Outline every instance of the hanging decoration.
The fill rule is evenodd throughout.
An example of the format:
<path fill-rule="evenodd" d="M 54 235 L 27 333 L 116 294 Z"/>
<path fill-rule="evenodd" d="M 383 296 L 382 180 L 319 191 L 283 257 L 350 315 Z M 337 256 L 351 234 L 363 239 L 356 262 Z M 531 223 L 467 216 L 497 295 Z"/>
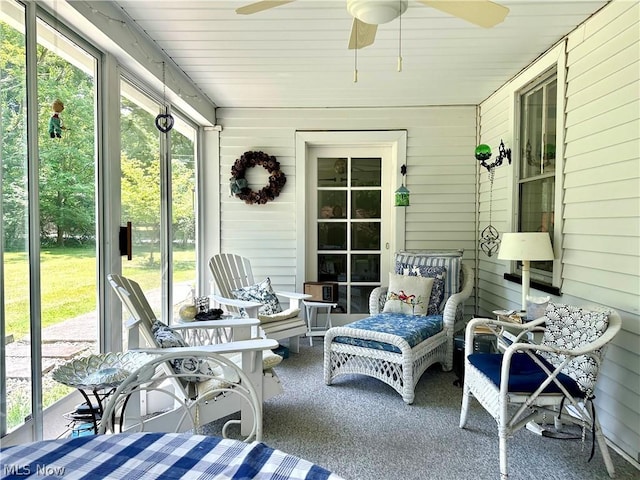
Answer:
<path fill-rule="evenodd" d="M 48 131 L 51 138 L 62 138 L 62 130 L 66 130 L 66 127 L 63 125 L 62 120 L 59 115 L 64 109 L 64 104 L 61 100 L 57 99 L 53 101 L 52 106 L 51 106 L 53 113 L 49 120 Z"/>
<path fill-rule="evenodd" d="M 173 128 L 174 124 L 174 118 L 170 113 L 166 101 L 166 66 L 165 62 L 162 62 L 162 71 L 163 93 L 163 103 L 164 113 L 156 115 L 155 122 L 156 127 L 159 131 L 163 133 L 167 133 Z"/>
<path fill-rule="evenodd" d="M 231 173 L 230 186 L 231 194 L 243 200 L 248 204 L 264 204 L 278 196 L 286 182 L 286 176 L 280 169 L 280 165 L 276 158 L 260 151 L 247 151 L 238 159 L 237 159 L 231 169 Z M 269 174 L 269 180 L 267 185 L 258 191 L 251 190 L 245 177 L 247 169 L 255 167 L 256 166 L 261 166 L 266 169 Z"/>
<path fill-rule="evenodd" d="M 475 150 L 475 157 L 480 163 L 480 165 L 486 168 L 489 174 L 490 188 L 489 211 L 489 225 L 482 230 L 481 237 L 480 248 L 486 255 L 490 257 L 498 251 L 500 244 L 500 235 L 496 228 L 492 225 L 492 197 L 493 185 L 495 174 L 495 168 L 501 165 L 506 158 L 511 165 L 511 150 L 505 148 L 502 138 L 499 147 L 499 153 L 494 162 L 490 163 L 486 163 L 492 156 L 491 148 L 485 144 L 478 145 Z"/>
<path fill-rule="evenodd" d="M 402 177 L 402 181 L 401 185 L 395 192 L 395 206 L 405 207 L 410 205 L 410 191 L 405 187 L 404 182 L 404 178 L 406 174 L 407 170 L 406 165 L 402 165 L 400 170 Z"/>

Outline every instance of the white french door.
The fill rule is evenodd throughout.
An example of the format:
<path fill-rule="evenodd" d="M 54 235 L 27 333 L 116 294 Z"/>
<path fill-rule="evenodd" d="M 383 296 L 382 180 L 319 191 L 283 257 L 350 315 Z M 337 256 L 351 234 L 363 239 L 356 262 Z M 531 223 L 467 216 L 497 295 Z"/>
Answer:
<path fill-rule="evenodd" d="M 367 315 L 369 294 L 376 287 L 386 283 L 389 269 L 389 250 L 391 242 L 391 198 L 392 190 L 390 170 L 392 149 L 387 146 L 317 146 L 310 149 L 307 156 L 307 242 L 306 277 L 307 281 L 337 282 L 339 293 L 338 308 L 334 315 L 338 325 Z"/>

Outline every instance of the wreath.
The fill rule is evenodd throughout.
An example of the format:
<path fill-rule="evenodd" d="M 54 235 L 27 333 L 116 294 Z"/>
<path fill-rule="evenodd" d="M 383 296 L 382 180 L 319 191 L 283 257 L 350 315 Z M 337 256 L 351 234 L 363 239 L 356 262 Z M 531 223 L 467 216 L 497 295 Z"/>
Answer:
<path fill-rule="evenodd" d="M 278 196 L 286 182 L 286 178 L 284 174 L 280 169 L 280 165 L 275 157 L 259 151 L 247 151 L 238 159 L 237 159 L 231 169 L 231 193 L 237 197 L 243 200 L 248 204 L 264 204 Z M 269 180 L 266 186 L 257 191 L 251 190 L 245 177 L 247 169 L 255 167 L 256 166 L 261 166 L 267 170 L 269 174 Z"/>

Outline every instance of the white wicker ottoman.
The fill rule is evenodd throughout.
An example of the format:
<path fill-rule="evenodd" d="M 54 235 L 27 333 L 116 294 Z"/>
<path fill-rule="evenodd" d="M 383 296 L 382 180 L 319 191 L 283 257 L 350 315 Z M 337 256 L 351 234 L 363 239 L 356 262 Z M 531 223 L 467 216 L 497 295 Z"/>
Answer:
<path fill-rule="evenodd" d="M 436 363 L 441 363 L 445 369 L 451 369 L 451 364 L 448 360 L 447 332 L 442 329 L 442 316 L 416 317 L 410 315 L 383 313 L 340 327 L 330 328 L 325 335 L 324 352 L 324 381 L 329 386 L 337 376 L 345 374 L 362 374 L 381 380 L 395 389 L 407 404 L 414 403 L 414 387 L 426 369 Z M 397 329 L 398 335 L 387 331 Z M 376 328 L 376 322 L 379 330 L 371 330 L 365 328 Z"/>

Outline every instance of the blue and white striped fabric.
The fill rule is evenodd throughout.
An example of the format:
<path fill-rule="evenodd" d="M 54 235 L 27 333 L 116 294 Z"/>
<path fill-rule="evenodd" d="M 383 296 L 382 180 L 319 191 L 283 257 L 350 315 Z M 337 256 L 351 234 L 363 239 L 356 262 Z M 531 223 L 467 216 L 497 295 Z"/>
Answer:
<path fill-rule="evenodd" d="M 135 480 L 168 479 L 270 479 L 275 480 L 296 479 L 319 480 L 342 480 L 338 476 L 308 461 L 271 448 L 260 442 L 246 443 L 217 437 L 174 433 L 135 433 L 133 434 L 97 435 L 67 439 L 43 441 L 0 449 L 1 464 L 0 479 L 22 479 L 26 477 L 72 480 L 117 479 Z"/>

